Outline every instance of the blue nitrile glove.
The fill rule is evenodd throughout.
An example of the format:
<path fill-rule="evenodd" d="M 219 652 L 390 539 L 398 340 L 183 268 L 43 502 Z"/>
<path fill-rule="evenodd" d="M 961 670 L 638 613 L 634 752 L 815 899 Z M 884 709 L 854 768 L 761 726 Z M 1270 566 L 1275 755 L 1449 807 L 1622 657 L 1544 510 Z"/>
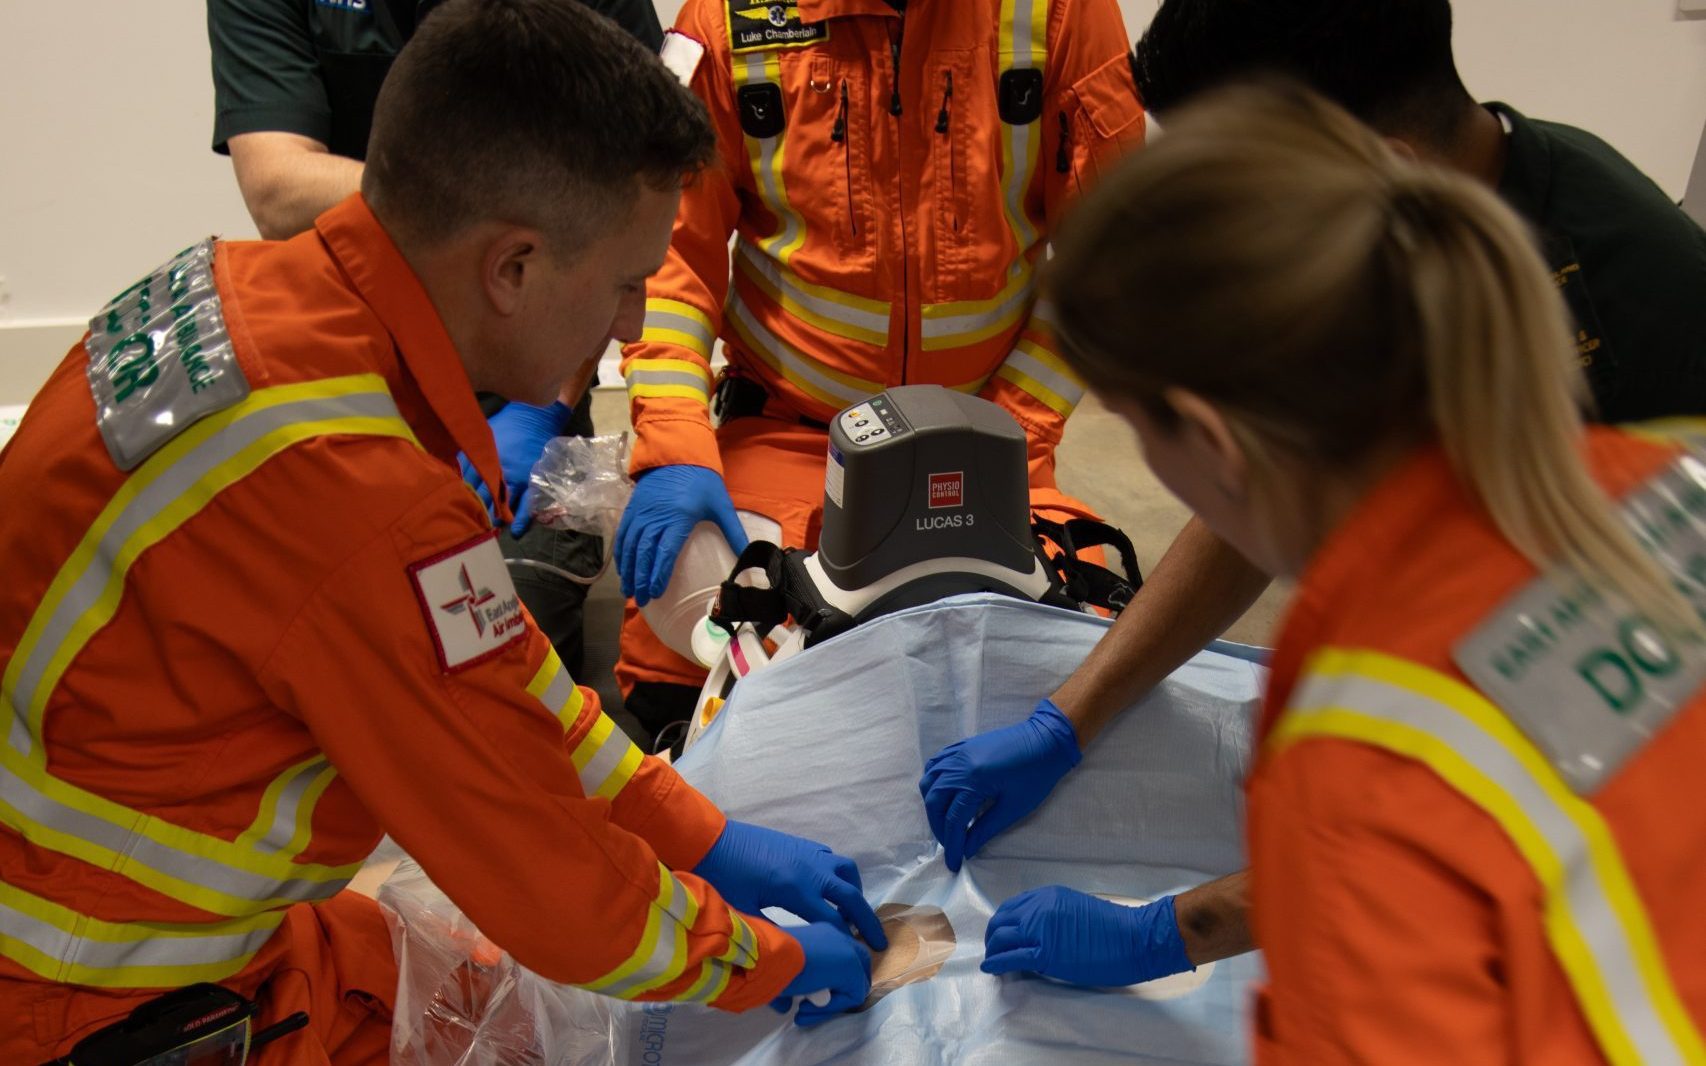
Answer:
<path fill-rule="evenodd" d="M 942 749 L 927 762 L 920 784 L 930 828 L 944 848 L 947 867 L 957 873 L 964 859 L 973 857 L 988 841 L 1034 810 L 1064 775 L 1082 760 L 1075 728 L 1052 700 L 1042 699 L 1026 721 L 964 739 Z"/>
<path fill-rule="evenodd" d="M 1080 985 L 1095 987 L 1126 986 L 1194 969 L 1187 957 L 1175 915 L 1173 895 L 1140 907 L 1124 906 L 1058 885 L 1020 893 L 1002 904 L 991 918 L 985 935 L 986 957 L 980 968 L 991 975 L 1024 970 Z"/>
<path fill-rule="evenodd" d="M 830 923 L 842 929 L 856 928 L 868 944 L 880 951 L 888 946 L 880 922 L 864 897 L 859 871 L 853 861 L 816 842 L 730 819 L 714 845 L 692 872 L 708 881 L 737 911 L 755 914 L 766 907 L 779 907 L 807 921 Z"/>
<path fill-rule="evenodd" d="M 531 522 L 531 492 L 530 475 L 549 441 L 562 434 L 572 415 L 572 408 L 559 401 L 543 407 L 511 401 L 488 419 L 500 460 L 501 472 L 514 518 L 510 533 L 518 538 Z M 463 478 L 476 492 L 495 522 L 496 508 L 491 493 L 465 455 L 459 455 L 458 459 Z"/>
<path fill-rule="evenodd" d="M 795 1017 L 796 1025 L 810 1027 L 862 1003 L 870 992 L 872 960 L 869 949 L 835 926 L 822 922 L 799 927 L 785 927 L 783 931 L 794 937 L 801 944 L 805 957 L 804 968 L 770 1005 L 779 1012 L 786 1013 L 796 996 L 809 996 L 826 990 L 830 993 L 827 1003 L 820 1005 L 810 1002 L 802 1003 Z"/>
<path fill-rule="evenodd" d="M 655 467 L 640 474 L 617 530 L 615 556 L 624 597 L 633 597 L 639 607 L 664 593 L 681 549 L 694 526 L 703 520 L 716 523 L 736 555 L 744 550 L 748 541 L 724 482 L 715 471 L 702 466 L 680 464 Z"/>

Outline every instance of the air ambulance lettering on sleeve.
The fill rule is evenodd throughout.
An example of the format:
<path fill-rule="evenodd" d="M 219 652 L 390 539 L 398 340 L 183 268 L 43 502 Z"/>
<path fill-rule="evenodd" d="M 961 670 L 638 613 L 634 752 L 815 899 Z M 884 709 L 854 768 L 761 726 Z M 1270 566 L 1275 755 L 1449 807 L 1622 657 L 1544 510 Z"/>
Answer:
<path fill-rule="evenodd" d="M 732 52 L 737 54 L 772 49 L 802 47 L 829 38 L 828 23 L 822 22 L 809 24 L 802 22 L 798 7 L 790 3 L 754 3 L 750 0 L 727 0 L 727 22 Z"/>
<path fill-rule="evenodd" d="M 91 322 L 85 348 L 88 358 L 86 371 L 96 406 L 96 422 L 114 462 L 122 470 L 131 470 L 180 433 L 204 417 L 232 406 L 249 396 L 249 385 L 239 366 L 227 329 L 213 275 L 214 240 L 210 238 L 186 249 L 114 298 Z"/>
<path fill-rule="evenodd" d="M 483 662 L 526 638 L 526 618 L 492 530 L 450 550 L 412 564 L 408 569 L 443 672 L 453 673 Z"/>
<path fill-rule="evenodd" d="M 1470 680 L 1528 736 L 1578 794 L 1593 794 L 1706 684 L 1706 646 L 1677 640 L 1612 593 L 1588 584 L 1567 569 L 1559 568 L 1533 579 L 1454 649 L 1454 659 Z M 1706 461 L 1686 454 L 1623 500 L 1622 517 L 1674 584 L 1706 618 Z"/>

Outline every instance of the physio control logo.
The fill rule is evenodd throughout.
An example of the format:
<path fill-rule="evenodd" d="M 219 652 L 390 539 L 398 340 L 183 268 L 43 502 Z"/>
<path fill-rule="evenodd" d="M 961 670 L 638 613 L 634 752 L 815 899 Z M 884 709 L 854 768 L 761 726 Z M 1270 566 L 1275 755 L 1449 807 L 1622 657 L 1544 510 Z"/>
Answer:
<path fill-rule="evenodd" d="M 958 508 L 964 506 L 964 472 L 953 472 L 928 474 L 928 486 L 929 490 L 928 505 L 929 509 Z"/>

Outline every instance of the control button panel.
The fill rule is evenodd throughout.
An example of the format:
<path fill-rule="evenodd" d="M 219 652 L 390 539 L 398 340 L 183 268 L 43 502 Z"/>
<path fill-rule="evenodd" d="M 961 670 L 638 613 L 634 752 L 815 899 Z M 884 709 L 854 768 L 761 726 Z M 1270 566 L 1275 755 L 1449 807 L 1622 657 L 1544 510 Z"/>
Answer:
<path fill-rule="evenodd" d="M 839 426 L 852 446 L 856 447 L 873 445 L 910 432 L 910 428 L 885 394 L 879 394 L 839 415 Z"/>

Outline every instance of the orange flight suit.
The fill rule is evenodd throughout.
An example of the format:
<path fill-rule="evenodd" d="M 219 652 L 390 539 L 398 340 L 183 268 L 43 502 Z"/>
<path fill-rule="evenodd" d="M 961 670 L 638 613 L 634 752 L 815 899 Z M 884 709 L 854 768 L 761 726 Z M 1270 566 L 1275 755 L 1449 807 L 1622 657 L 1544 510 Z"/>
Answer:
<path fill-rule="evenodd" d="M 645 333 L 625 349 L 623 365 L 636 435 L 634 472 L 669 464 L 695 464 L 721 472 L 736 506 L 780 522 L 787 545 L 814 548 L 822 497 L 827 423 L 836 412 L 891 385 L 931 383 L 977 393 L 1010 411 L 1028 433 L 1033 507 L 1057 520 L 1091 513 L 1055 488 L 1054 455 L 1066 419 L 1083 394 L 1082 380 L 1057 356 L 1034 280 L 1050 234 L 1070 199 L 1125 150 L 1141 142 L 1145 121 L 1128 65 L 1128 41 L 1115 0 L 915 0 L 900 11 L 881 0 L 803 0 L 797 5 L 755 5 L 743 0 L 688 0 L 664 53 L 691 56 L 703 46 L 689 82 L 717 126 L 721 159 L 684 193 L 666 266 L 649 284 Z M 659 643 L 630 603 L 617 679 L 698 684 L 705 673 Z M 721 339 L 731 375 L 759 383 L 770 397 L 761 427 L 739 418 L 713 431 L 709 359 Z"/>
<path fill-rule="evenodd" d="M 1706 750 L 1706 692 L 1650 652 L 1634 652 L 1687 686 L 1673 718 L 1595 787 L 1578 791 L 1533 737 L 1516 708 L 1554 725 L 1566 714 L 1614 724 L 1622 715 L 1576 671 L 1589 665 L 1602 689 L 1625 699 L 1623 628 L 1591 655 L 1578 652 L 1601 638 L 1598 617 L 1562 596 L 1550 608 L 1514 611 L 1512 596 L 1541 587 L 1535 572 L 1474 504 L 1437 449 L 1428 449 L 1373 489 L 1312 559 L 1282 629 L 1260 730 L 1262 746 L 1248 786 L 1254 933 L 1266 956 L 1269 983 L 1257 1002 L 1256 1058 L 1261 1064 L 1569 1063 L 1706 1062 L 1698 1031 L 1706 1016 L 1706 819 L 1696 797 Z M 1596 428 L 1585 446 L 1594 475 L 1614 498 L 1629 500 L 1660 474 L 1694 484 L 1648 515 L 1706 517 L 1706 468 L 1677 461 L 1675 448 Z"/>
<path fill-rule="evenodd" d="M 797 942 L 767 922 L 737 914 L 691 870 L 722 831 L 724 816 L 665 764 L 641 754 L 568 674 L 514 596 L 485 511 L 457 474 L 460 450 L 496 485 L 497 453 L 461 363 L 423 287 L 358 195 L 321 216 L 314 229 L 286 243 L 219 243 L 188 250 L 105 308 L 37 397 L 0 460 L 1 663 L 8 728 L 0 760 L 0 1062 L 36 1063 L 165 989 L 207 979 L 264 999 L 263 1025 L 306 1008 L 311 1028 L 267 1048 L 269 1064 L 384 1061 L 396 972 L 386 928 L 374 903 L 339 891 L 388 831 L 488 936 L 542 976 L 632 998 L 698 1000 L 735 1011 L 769 1001 L 803 965 Z M 179 425 L 163 391 L 175 383 L 185 403 L 246 378 L 247 395 Z M 112 441 L 160 433 L 140 458 Z M 113 413 L 114 439 L 97 427 L 97 394 Z"/>

